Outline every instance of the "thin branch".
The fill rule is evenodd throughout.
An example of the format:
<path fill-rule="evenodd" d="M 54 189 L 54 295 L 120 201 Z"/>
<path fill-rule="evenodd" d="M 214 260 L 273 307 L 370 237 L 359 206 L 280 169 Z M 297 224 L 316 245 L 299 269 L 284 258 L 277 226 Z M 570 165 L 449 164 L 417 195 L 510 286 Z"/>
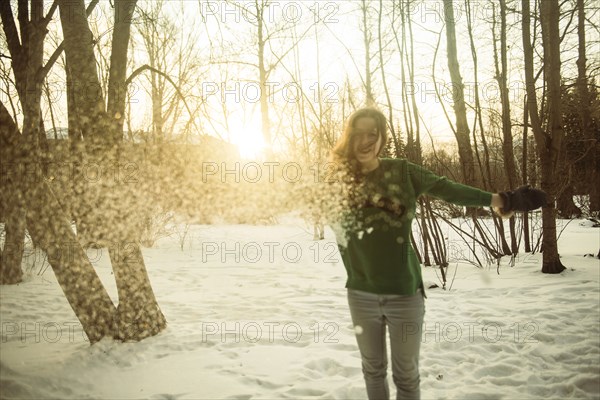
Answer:
<path fill-rule="evenodd" d="M 47 15 L 43 19 L 40 25 L 44 28 L 46 28 L 49 23 L 52 19 L 53 16 L 55 12 L 58 7 L 58 0 L 54 0 L 54 1 L 49 10 Z"/>
<path fill-rule="evenodd" d="M 361 70 L 357 64 L 354 58 L 354 52 L 348 48 L 348 47 L 331 29 L 326 23 L 325 26 L 332 35 L 344 48 L 350 57 L 350 59 L 354 65 L 356 69 L 360 79 L 363 86 L 367 86 L 366 85 L 363 75 L 362 76 Z"/>
<path fill-rule="evenodd" d="M 232 60 L 218 61 L 213 60 L 209 61 L 209 64 L 237 64 L 251 66 L 255 68 L 258 68 L 258 65 L 254 63 L 236 60 Z"/>
<path fill-rule="evenodd" d="M 312 30 L 312 26 L 311 24 L 301 35 L 282 55 L 278 57 L 276 55 L 276 61 L 270 65 L 270 67 L 266 72 L 267 77 L 273 69 L 280 63 L 283 58 L 299 44 L 306 35 L 311 28 Z M 275 54 L 272 49 L 271 47 L 271 54 Z M 269 41 L 269 46 L 271 46 L 271 41 Z"/>
<path fill-rule="evenodd" d="M 162 76 L 173 86 L 176 91 L 177 95 L 181 98 L 190 116 L 190 120 L 194 118 L 194 115 L 191 110 L 185 98 L 177 85 L 168 75 L 161 71 L 157 69 L 146 64 L 145 64 L 133 71 L 131 75 L 124 82 L 126 88 L 130 84 L 133 79 L 146 70 L 149 70 Z"/>
<path fill-rule="evenodd" d="M 11 7 L 10 1 L 0 1 L 0 15 L 2 22 L 10 54 L 15 61 L 17 61 L 21 58 L 22 48 Z"/>
<path fill-rule="evenodd" d="M 440 95 L 437 83 L 435 76 L 435 69 L 437 56 L 441 40 L 442 34 L 444 27 L 442 29 L 438 34 L 438 39 L 434 54 L 432 65 L 432 77 L 437 98 L 439 99 L 442 109 L 450 127 L 454 135 L 456 136 L 457 132 L 452 122 L 445 105 L 441 95 Z"/>

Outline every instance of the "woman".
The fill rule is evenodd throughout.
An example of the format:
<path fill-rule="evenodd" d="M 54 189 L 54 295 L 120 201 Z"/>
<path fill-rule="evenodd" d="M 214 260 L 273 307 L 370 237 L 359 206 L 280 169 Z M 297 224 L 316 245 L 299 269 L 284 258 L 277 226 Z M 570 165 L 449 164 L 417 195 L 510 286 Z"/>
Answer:
<path fill-rule="evenodd" d="M 513 192 L 494 194 L 448 180 L 403 159 L 387 159 L 379 157 L 387 142 L 387 124 L 385 116 L 376 109 L 364 108 L 352 114 L 342 135 L 332 152 L 332 159 L 350 178 L 351 193 L 345 201 L 350 206 L 340 221 L 342 229 L 336 231 L 336 237 L 348 278 L 346 284 L 350 311 L 362 360 L 362 368 L 369 399 L 389 399 L 387 376 L 386 327 L 389 331 L 393 377 L 398 399 L 420 399 L 419 355 L 425 296 L 420 266 L 410 242 L 411 225 L 415 212 L 417 198 L 422 194 L 427 194 L 458 205 L 469 206 L 493 206 L 501 214 L 534 209 L 546 203 L 545 193 L 525 186 Z"/>

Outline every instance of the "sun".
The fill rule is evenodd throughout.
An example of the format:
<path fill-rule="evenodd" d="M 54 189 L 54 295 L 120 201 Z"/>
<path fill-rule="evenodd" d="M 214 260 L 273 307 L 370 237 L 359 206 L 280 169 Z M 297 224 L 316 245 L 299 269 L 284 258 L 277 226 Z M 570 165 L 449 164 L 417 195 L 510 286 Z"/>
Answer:
<path fill-rule="evenodd" d="M 261 122 L 255 117 L 242 119 L 233 117 L 229 124 L 229 135 L 231 142 L 237 146 L 241 157 L 250 160 L 256 160 L 261 158 L 264 156 L 266 147 L 262 131 Z"/>

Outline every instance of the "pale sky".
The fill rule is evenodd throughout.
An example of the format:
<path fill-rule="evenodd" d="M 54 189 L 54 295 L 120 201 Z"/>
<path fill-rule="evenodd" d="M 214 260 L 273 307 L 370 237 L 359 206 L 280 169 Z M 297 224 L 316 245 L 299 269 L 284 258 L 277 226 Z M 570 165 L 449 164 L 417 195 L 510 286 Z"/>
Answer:
<path fill-rule="evenodd" d="M 176 44 L 169 54 L 165 70 L 176 82 L 179 75 L 188 74 L 181 87 L 190 104 L 204 99 L 203 115 L 196 118 L 193 129 L 229 140 L 239 145 L 243 155 L 251 158 L 259 153 L 263 145 L 258 90 L 258 70 L 250 65 L 235 62 L 256 63 L 256 33 L 251 16 L 239 9 L 251 5 L 253 1 L 237 1 L 237 8 L 222 1 L 165 1 L 158 22 L 159 28 L 173 33 Z M 300 130 L 297 120 L 298 85 L 294 81 L 300 74 L 300 85 L 308 101 L 317 107 L 318 90 L 332 107 L 341 107 L 340 98 L 348 81 L 356 91 L 356 99 L 360 104 L 364 96 L 360 76 L 365 70 L 364 49 L 359 1 L 272 1 L 266 12 L 267 28 L 270 33 L 278 26 L 284 28 L 266 51 L 266 61 L 271 62 L 291 46 L 294 24 L 297 37 L 306 31 L 306 35 L 295 51 L 290 52 L 269 76 L 269 87 L 275 90 L 269 99 L 273 134 Z M 453 141 L 453 136 L 436 94 L 432 73 L 438 33 L 442 33 L 435 66 L 437 84 L 443 96 L 446 109 L 454 123 L 450 79 L 447 67 L 442 1 L 429 0 L 416 3 L 410 14 L 413 22 L 416 100 L 426 129 L 422 129 L 423 142 L 430 143 L 426 131 L 430 130 L 436 142 Z M 492 10 L 490 1 L 473 1 L 473 24 L 479 64 L 479 79 L 483 106 L 499 109 L 499 95 L 494 77 L 491 23 Z M 521 62 L 520 20 L 516 14 L 509 14 L 509 66 L 510 72 L 509 83 L 513 121 L 522 120 L 520 106 L 524 91 Z M 466 15 L 463 1 L 454 3 L 459 59 L 467 103 L 474 104 L 473 66 L 466 26 Z M 150 79 L 148 73 L 135 79 L 130 91 L 131 128 L 150 130 L 152 113 L 149 97 Z M 392 41 L 386 54 L 385 72 L 396 118 L 402 118 L 402 82 L 396 43 Z M 61 66 L 57 63 L 50 78 L 50 88 L 55 124 L 66 127 L 66 96 Z M 99 46 L 110 43 L 112 19 L 112 9 L 107 1 L 102 0 L 90 18 L 91 24 L 100 36 Z M 146 51 L 137 30 L 134 26 L 130 72 L 148 61 Z M 377 11 L 380 1 L 368 1 L 371 11 L 372 54 L 377 50 Z M 196 58 L 192 63 L 183 65 L 177 61 L 177 48 L 181 42 L 187 42 Z M 376 99 L 383 108 L 387 107 L 380 70 L 374 71 L 373 83 Z M 571 77 L 575 75 L 573 55 L 575 50 L 564 52 L 563 76 Z M 56 46 L 53 38 L 61 38 L 57 14 L 46 44 L 48 55 Z M 189 121 L 185 112 L 176 124 L 168 120 L 166 128 L 178 130 Z M 587 29 L 588 42 L 598 41 L 598 30 Z M 390 31 L 390 14 L 382 16 L 382 29 Z M 52 127 L 46 99 L 44 98 L 46 128 Z M 137 7 L 148 11 L 152 2 L 140 0 Z M 598 54 L 589 54 L 589 62 L 598 62 Z M 322 22 L 313 27 L 316 11 Z M 136 13 L 134 24 L 140 24 L 140 13 Z M 106 69 L 106 65 L 98 56 L 100 67 Z M 224 109 L 230 115 L 225 122 Z M 373 60 L 372 67 L 378 66 L 378 60 Z M 172 94 L 172 88 L 167 86 L 167 92 Z M 400 26 L 397 22 L 396 27 L 400 35 Z"/>

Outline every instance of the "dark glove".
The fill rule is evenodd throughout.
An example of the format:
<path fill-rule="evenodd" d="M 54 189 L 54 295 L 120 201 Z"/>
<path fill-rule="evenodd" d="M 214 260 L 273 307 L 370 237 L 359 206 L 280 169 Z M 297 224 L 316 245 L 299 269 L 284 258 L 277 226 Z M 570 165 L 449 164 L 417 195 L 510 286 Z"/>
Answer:
<path fill-rule="evenodd" d="M 504 214 L 513 211 L 525 212 L 539 208 L 547 204 L 547 196 L 545 192 L 541 190 L 532 188 L 528 185 L 524 185 L 513 191 L 507 191 L 499 193 L 503 200 L 504 205 L 501 210 Z"/>

